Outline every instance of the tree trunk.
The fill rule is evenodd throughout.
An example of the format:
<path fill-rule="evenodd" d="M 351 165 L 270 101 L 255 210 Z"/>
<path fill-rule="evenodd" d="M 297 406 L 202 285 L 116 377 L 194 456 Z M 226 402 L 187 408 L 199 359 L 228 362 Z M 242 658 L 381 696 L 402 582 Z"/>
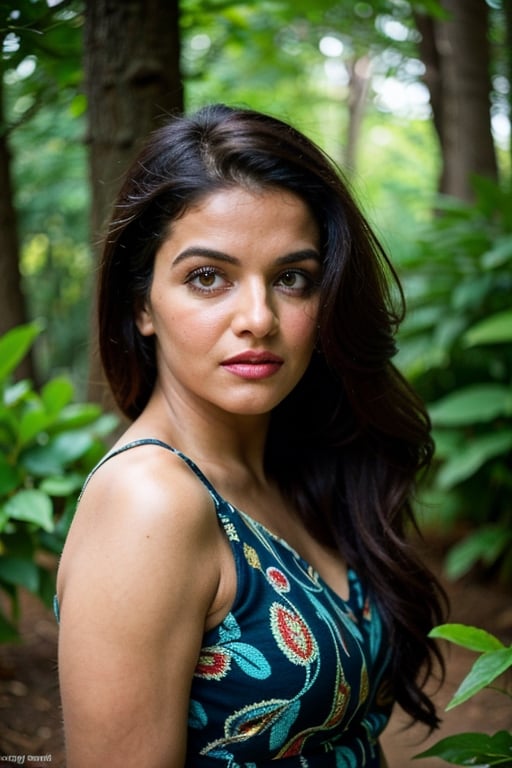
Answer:
<path fill-rule="evenodd" d="M 11 157 L 8 144 L 8 134 L 5 128 L 5 121 L 3 111 L 3 82 L 0 74 L 0 228 L 0 336 L 15 326 L 28 322 L 24 296 L 22 291 L 19 264 L 20 249 L 16 209 L 13 200 L 13 187 L 11 171 Z M 34 379 L 34 372 L 31 354 L 22 361 L 17 371 L 17 376 Z"/>
<path fill-rule="evenodd" d="M 88 132 L 90 173 L 92 194 L 91 223 L 92 239 L 94 244 L 99 242 L 122 176 L 138 149 L 140 143 L 168 114 L 183 110 L 183 90 L 180 74 L 179 0 L 86 0 L 85 41 L 85 72 L 88 103 Z M 94 348 L 91 358 L 89 398 L 111 406 Z M 94 320 L 92 326 L 93 339 L 97 337 Z"/>
<path fill-rule="evenodd" d="M 446 21 L 417 16 L 417 24 L 422 37 L 420 53 L 426 68 L 425 81 L 430 92 L 435 126 L 440 142 L 442 154 L 442 170 L 438 191 L 466 200 L 472 200 L 471 176 L 475 174 L 497 179 L 497 162 L 491 130 L 490 101 L 491 82 L 490 75 L 490 51 L 488 37 L 488 8 L 486 0 L 442 0 L 442 5 L 450 16 Z"/>
<path fill-rule="evenodd" d="M 349 117 L 344 162 L 345 167 L 350 174 L 354 174 L 357 166 L 357 152 L 361 131 L 361 127 L 365 110 L 370 78 L 371 61 L 370 56 L 366 55 L 358 58 L 353 62 L 350 71 L 349 93 L 348 104 Z"/>

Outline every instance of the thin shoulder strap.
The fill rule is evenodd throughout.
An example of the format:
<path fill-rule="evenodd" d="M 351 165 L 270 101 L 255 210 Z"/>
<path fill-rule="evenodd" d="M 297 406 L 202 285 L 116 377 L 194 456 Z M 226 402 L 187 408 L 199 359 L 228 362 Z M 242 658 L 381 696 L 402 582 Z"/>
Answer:
<path fill-rule="evenodd" d="M 81 497 L 90 480 L 97 470 L 112 458 L 129 450 L 144 445 L 154 445 L 166 449 L 180 458 L 186 463 L 207 489 L 215 502 L 221 501 L 221 497 L 208 479 L 194 462 L 187 456 L 177 449 L 166 443 L 156 438 L 142 438 L 130 442 L 110 451 L 99 461 L 86 478 L 79 497 Z"/>

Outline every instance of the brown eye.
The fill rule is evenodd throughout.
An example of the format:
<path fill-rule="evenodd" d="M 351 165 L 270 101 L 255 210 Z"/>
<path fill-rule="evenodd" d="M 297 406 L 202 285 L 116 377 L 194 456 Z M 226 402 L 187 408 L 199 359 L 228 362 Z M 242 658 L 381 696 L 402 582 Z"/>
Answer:
<path fill-rule="evenodd" d="M 298 276 L 296 272 L 288 271 L 281 276 L 280 280 L 283 285 L 287 287 L 294 287 L 296 284 Z"/>
<path fill-rule="evenodd" d="M 200 274 L 196 277 L 201 286 L 208 288 L 213 286 L 215 282 L 216 277 L 216 273 L 212 270 L 206 271 Z"/>
<path fill-rule="evenodd" d="M 216 267 L 205 266 L 195 270 L 187 277 L 186 282 L 192 290 L 200 293 L 207 294 L 214 293 L 226 287 L 227 281 L 223 275 Z"/>
<path fill-rule="evenodd" d="M 310 274 L 301 270 L 290 269 L 280 274 L 276 282 L 276 284 L 281 290 L 294 295 L 304 295 L 313 288 L 315 283 L 313 275 Z"/>

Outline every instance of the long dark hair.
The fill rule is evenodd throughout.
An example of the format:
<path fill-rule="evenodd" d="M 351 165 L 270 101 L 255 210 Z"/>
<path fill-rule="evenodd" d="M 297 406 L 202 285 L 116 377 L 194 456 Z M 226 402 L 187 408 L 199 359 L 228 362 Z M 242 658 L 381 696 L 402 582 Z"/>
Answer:
<path fill-rule="evenodd" d="M 153 134 L 130 170 L 118 197 L 105 243 L 99 289 L 99 342 L 104 369 L 119 407 L 131 419 L 138 417 L 148 401 L 157 378 L 153 339 L 139 335 L 134 316 L 150 291 L 155 254 L 177 218 L 202 197 L 235 184 L 255 189 L 284 188 L 306 201 L 320 229 L 323 265 L 317 349 L 301 382 L 272 413 L 266 455 L 267 468 L 296 507 L 315 538 L 331 546 L 334 541 L 347 562 L 357 570 L 376 598 L 388 629 L 392 651 L 391 683 L 393 696 L 409 715 L 433 728 L 439 724 L 434 705 L 422 688 L 442 656 L 427 634 L 444 616 L 442 591 L 432 574 L 420 563 L 407 539 L 407 528 L 415 524 L 411 504 L 416 474 L 427 467 L 434 452 L 428 416 L 419 398 L 391 362 L 396 350 L 394 338 L 404 311 L 400 283 L 379 242 L 359 210 L 340 172 L 316 145 L 292 127 L 272 117 L 248 110 L 217 105 L 206 107 L 191 117 L 177 117 Z"/>

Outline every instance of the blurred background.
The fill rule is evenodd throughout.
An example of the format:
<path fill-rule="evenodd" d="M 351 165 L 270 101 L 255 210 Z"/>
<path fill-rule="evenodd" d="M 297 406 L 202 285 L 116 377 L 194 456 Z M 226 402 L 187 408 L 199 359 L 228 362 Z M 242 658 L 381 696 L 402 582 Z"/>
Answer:
<path fill-rule="evenodd" d="M 507 0 L 265 0 L 256 2 L 231 0 L 2 0 L 0 6 L 0 404 L 0 660 L 1 710 L 13 713 L 0 738 L 0 754 L 44 753 L 59 727 L 48 724 L 58 703 L 53 669 L 55 633 L 48 611 L 54 587 L 55 566 L 84 476 L 106 448 L 119 422 L 106 392 L 96 356 L 92 310 L 99 239 L 122 174 L 143 138 L 168 115 L 216 101 L 259 109 L 294 123 L 336 159 L 397 268 L 405 289 L 408 313 L 399 335 L 398 365 L 427 401 L 438 447 L 433 471 L 420 482 L 417 509 L 427 554 L 456 599 L 460 621 L 484 625 L 510 644 L 512 639 L 512 205 L 510 116 L 512 68 L 512 4 Z M 501 705 L 488 724 L 512 727 Z M 473 718 L 494 711 L 487 703 Z"/>

